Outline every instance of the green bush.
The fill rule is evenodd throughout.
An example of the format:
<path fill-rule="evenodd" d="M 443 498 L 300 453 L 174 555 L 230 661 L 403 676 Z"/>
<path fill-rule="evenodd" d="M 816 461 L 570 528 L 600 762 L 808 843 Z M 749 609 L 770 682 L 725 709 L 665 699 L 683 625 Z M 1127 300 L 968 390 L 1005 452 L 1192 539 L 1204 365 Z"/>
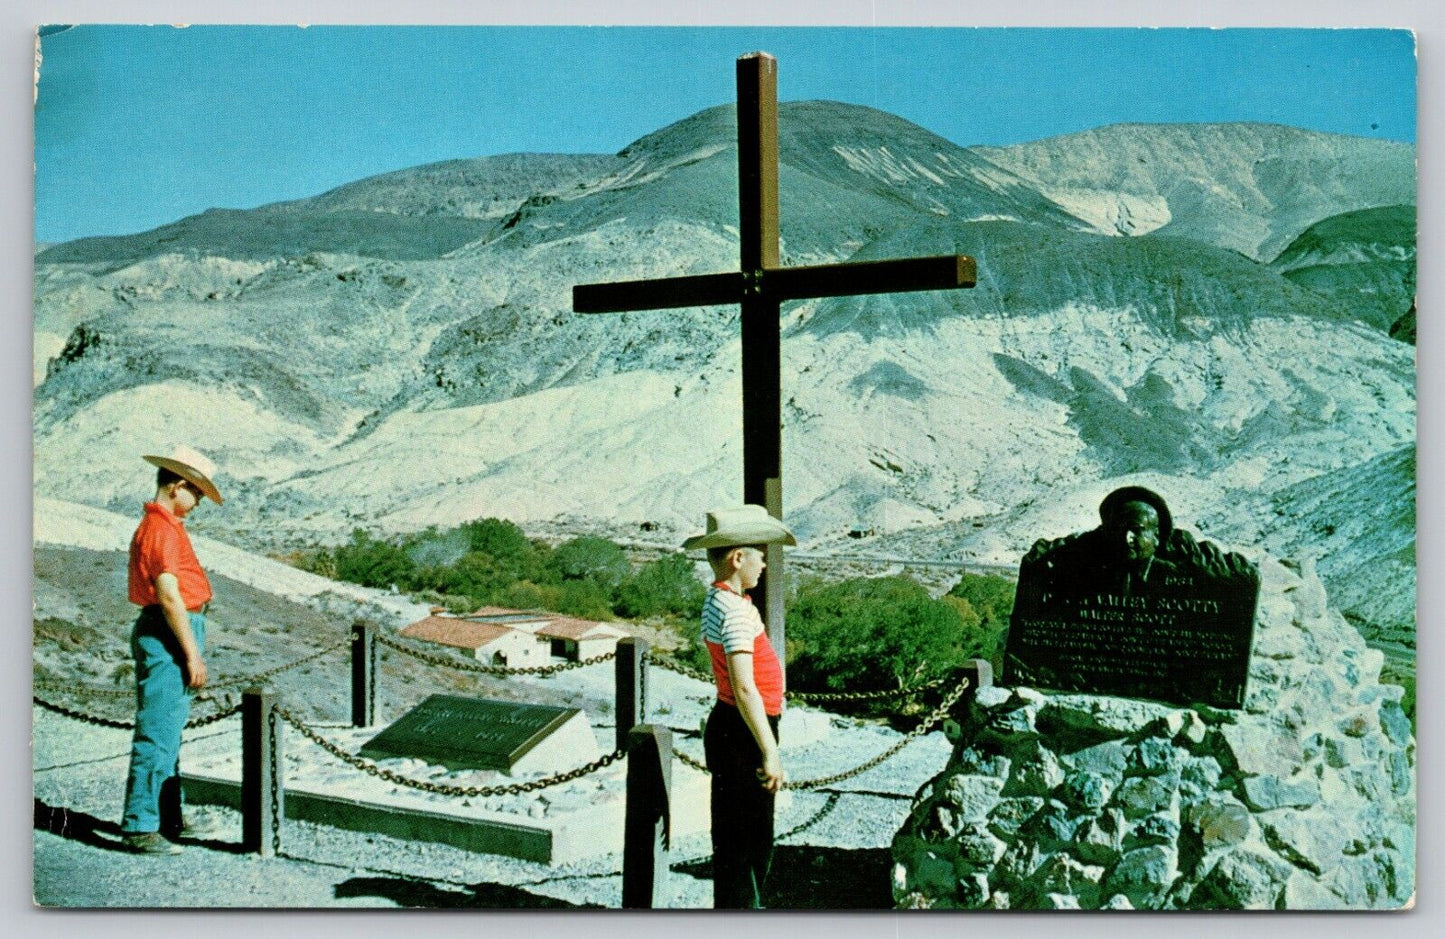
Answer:
<path fill-rule="evenodd" d="M 996 574 L 973 574 L 965 573 L 944 599 L 957 604 L 965 629 L 963 642 L 966 658 L 980 658 L 988 660 L 999 666 L 1001 651 L 998 647 L 998 640 L 1007 627 L 1012 612 L 1017 586 L 1013 579 Z"/>
<path fill-rule="evenodd" d="M 684 618 L 699 616 L 706 589 L 696 573 L 692 561 L 681 552 L 663 556 L 645 564 L 625 579 L 617 588 L 614 610 L 623 617 L 638 618 L 657 616 L 669 616 Z"/>
<path fill-rule="evenodd" d="M 801 689 L 836 691 L 880 690 L 910 686 L 960 665 L 964 661 L 963 624 L 957 609 L 948 602 L 933 599 L 922 585 L 905 577 L 856 578 L 837 583 L 808 582 L 801 584 L 787 622 L 790 680 Z"/>
<path fill-rule="evenodd" d="M 338 547 L 332 552 L 337 578 L 375 588 L 389 589 L 393 586 L 412 590 L 416 565 L 403 549 L 388 542 L 372 539 L 364 530 L 355 529 L 349 543 Z"/>
<path fill-rule="evenodd" d="M 556 612 L 588 619 L 604 621 L 613 619 L 612 600 L 612 593 L 607 587 L 595 580 L 589 579 L 565 580 L 557 589 L 558 595 L 555 607 L 548 607 Z"/>
<path fill-rule="evenodd" d="M 621 547 L 607 539 L 589 536 L 582 536 L 563 543 L 553 550 L 549 564 L 562 581 L 581 580 L 592 580 L 609 592 L 616 587 L 631 573 L 631 567 Z"/>

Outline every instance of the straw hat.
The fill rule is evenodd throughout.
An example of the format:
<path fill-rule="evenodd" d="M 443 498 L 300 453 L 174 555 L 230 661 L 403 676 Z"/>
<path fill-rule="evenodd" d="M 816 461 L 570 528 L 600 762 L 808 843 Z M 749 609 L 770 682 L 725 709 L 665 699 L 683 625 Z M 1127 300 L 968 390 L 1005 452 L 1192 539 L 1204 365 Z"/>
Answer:
<path fill-rule="evenodd" d="M 706 514 L 706 533 L 688 538 L 683 544 L 683 550 L 773 543 L 796 545 L 796 539 L 788 528 L 779 520 L 770 515 L 762 505 L 748 504 L 738 507 L 711 511 Z"/>
<path fill-rule="evenodd" d="M 218 504 L 222 503 L 222 497 L 210 477 L 216 474 L 217 468 L 214 462 L 194 449 L 182 444 L 175 447 L 170 456 L 144 455 L 143 459 L 151 464 L 171 471 L 199 487 L 205 495 Z"/>

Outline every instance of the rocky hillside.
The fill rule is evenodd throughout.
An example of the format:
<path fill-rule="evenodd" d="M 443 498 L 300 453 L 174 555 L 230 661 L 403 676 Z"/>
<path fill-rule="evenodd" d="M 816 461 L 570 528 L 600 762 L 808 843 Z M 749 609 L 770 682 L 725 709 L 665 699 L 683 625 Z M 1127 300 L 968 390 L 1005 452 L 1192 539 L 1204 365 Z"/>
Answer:
<path fill-rule="evenodd" d="M 965 148 L 885 113 L 831 102 L 785 103 L 780 113 L 783 256 L 791 264 L 964 251 L 980 261 L 977 289 L 796 303 L 784 311 L 785 501 L 790 521 L 811 546 L 829 549 L 855 529 L 926 555 L 1012 564 L 1034 538 L 1061 534 L 1040 511 L 1074 512 L 1126 477 L 1158 487 L 1192 524 L 1221 511 L 1219 538 L 1250 524 L 1233 506 L 1268 506 L 1273 534 L 1292 555 L 1321 544 L 1323 501 L 1288 494 L 1320 477 L 1346 487 L 1372 474 L 1376 460 L 1414 448 L 1414 349 L 1387 332 L 1412 310 L 1414 163 L 1412 146 L 1261 125 L 1119 126 L 1008 148 Z M 737 310 L 717 309 L 592 316 L 569 312 L 575 283 L 727 270 L 737 266 L 734 110 L 719 106 L 654 132 L 612 156 L 515 155 L 448 162 L 358 181 L 317 197 L 249 210 L 213 210 L 144 234 L 52 245 L 36 257 L 35 473 L 37 492 L 129 512 L 147 492 L 147 467 L 135 457 L 184 438 L 220 459 L 229 500 L 206 524 L 252 546 L 344 537 L 355 525 L 392 532 L 490 515 L 633 532 L 649 521 L 668 542 L 693 526 L 702 507 L 738 498 L 740 466 Z M 1360 569 L 1385 542 L 1413 545 L 1413 506 L 1398 500 L 1329 544 L 1342 572 Z M 1380 628 L 1413 630 L 1412 602 L 1393 604 Z M 1414 595 L 1407 564 L 1389 567 L 1383 590 Z"/>

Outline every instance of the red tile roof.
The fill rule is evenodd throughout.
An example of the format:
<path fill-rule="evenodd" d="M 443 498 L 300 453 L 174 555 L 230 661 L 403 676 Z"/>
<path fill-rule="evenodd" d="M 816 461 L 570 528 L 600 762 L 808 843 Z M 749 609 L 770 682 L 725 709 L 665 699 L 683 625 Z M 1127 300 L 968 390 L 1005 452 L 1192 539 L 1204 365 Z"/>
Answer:
<path fill-rule="evenodd" d="M 470 650 L 482 647 L 499 638 L 516 631 L 508 627 L 489 623 L 475 622 L 453 617 L 430 616 L 406 626 L 400 633 L 405 637 L 448 645 Z"/>
<path fill-rule="evenodd" d="M 612 629 L 625 636 L 631 634 L 621 626 L 539 611 L 523 611 L 487 605 L 471 613 L 458 616 L 432 615 L 409 625 L 401 631 L 402 636 L 450 645 L 471 650 L 479 648 L 512 631 L 527 632 L 540 637 L 579 640 L 602 627 L 605 635 Z M 518 629 L 515 625 L 540 623 L 546 624 L 536 629 Z"/>

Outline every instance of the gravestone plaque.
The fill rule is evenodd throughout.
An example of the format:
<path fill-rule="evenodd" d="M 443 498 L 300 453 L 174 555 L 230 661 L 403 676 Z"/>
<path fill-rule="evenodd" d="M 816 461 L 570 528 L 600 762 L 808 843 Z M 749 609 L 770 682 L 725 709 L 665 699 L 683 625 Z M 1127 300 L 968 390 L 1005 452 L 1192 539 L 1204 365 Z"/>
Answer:
<path fill-rule="evenodd" d="M 1018 589 L 1004 652 L 1003 683 L 1225 708 L 1242 708 L 1246 691 L 1259 584 L 1258 570 L 1244 558 L 1174 529 L 1164 499 L 1142 487 L 1126 487 L 1110 494 L 1100 508 L 1102 526 L 1089 532 L 1037 543 L 1021 562 Z"/>
<path fill-rule="evenodd" d="M 475 769 L 511 772 L 538 746 L 565 727 L 580 722 L 590 738 L 590 730 L 579 709 L 436 694 L 429 697 L 366 743 L 360 750 L 361 755 L 376 759 L 402 757 L 416 758 L 454 770 Z"/>

